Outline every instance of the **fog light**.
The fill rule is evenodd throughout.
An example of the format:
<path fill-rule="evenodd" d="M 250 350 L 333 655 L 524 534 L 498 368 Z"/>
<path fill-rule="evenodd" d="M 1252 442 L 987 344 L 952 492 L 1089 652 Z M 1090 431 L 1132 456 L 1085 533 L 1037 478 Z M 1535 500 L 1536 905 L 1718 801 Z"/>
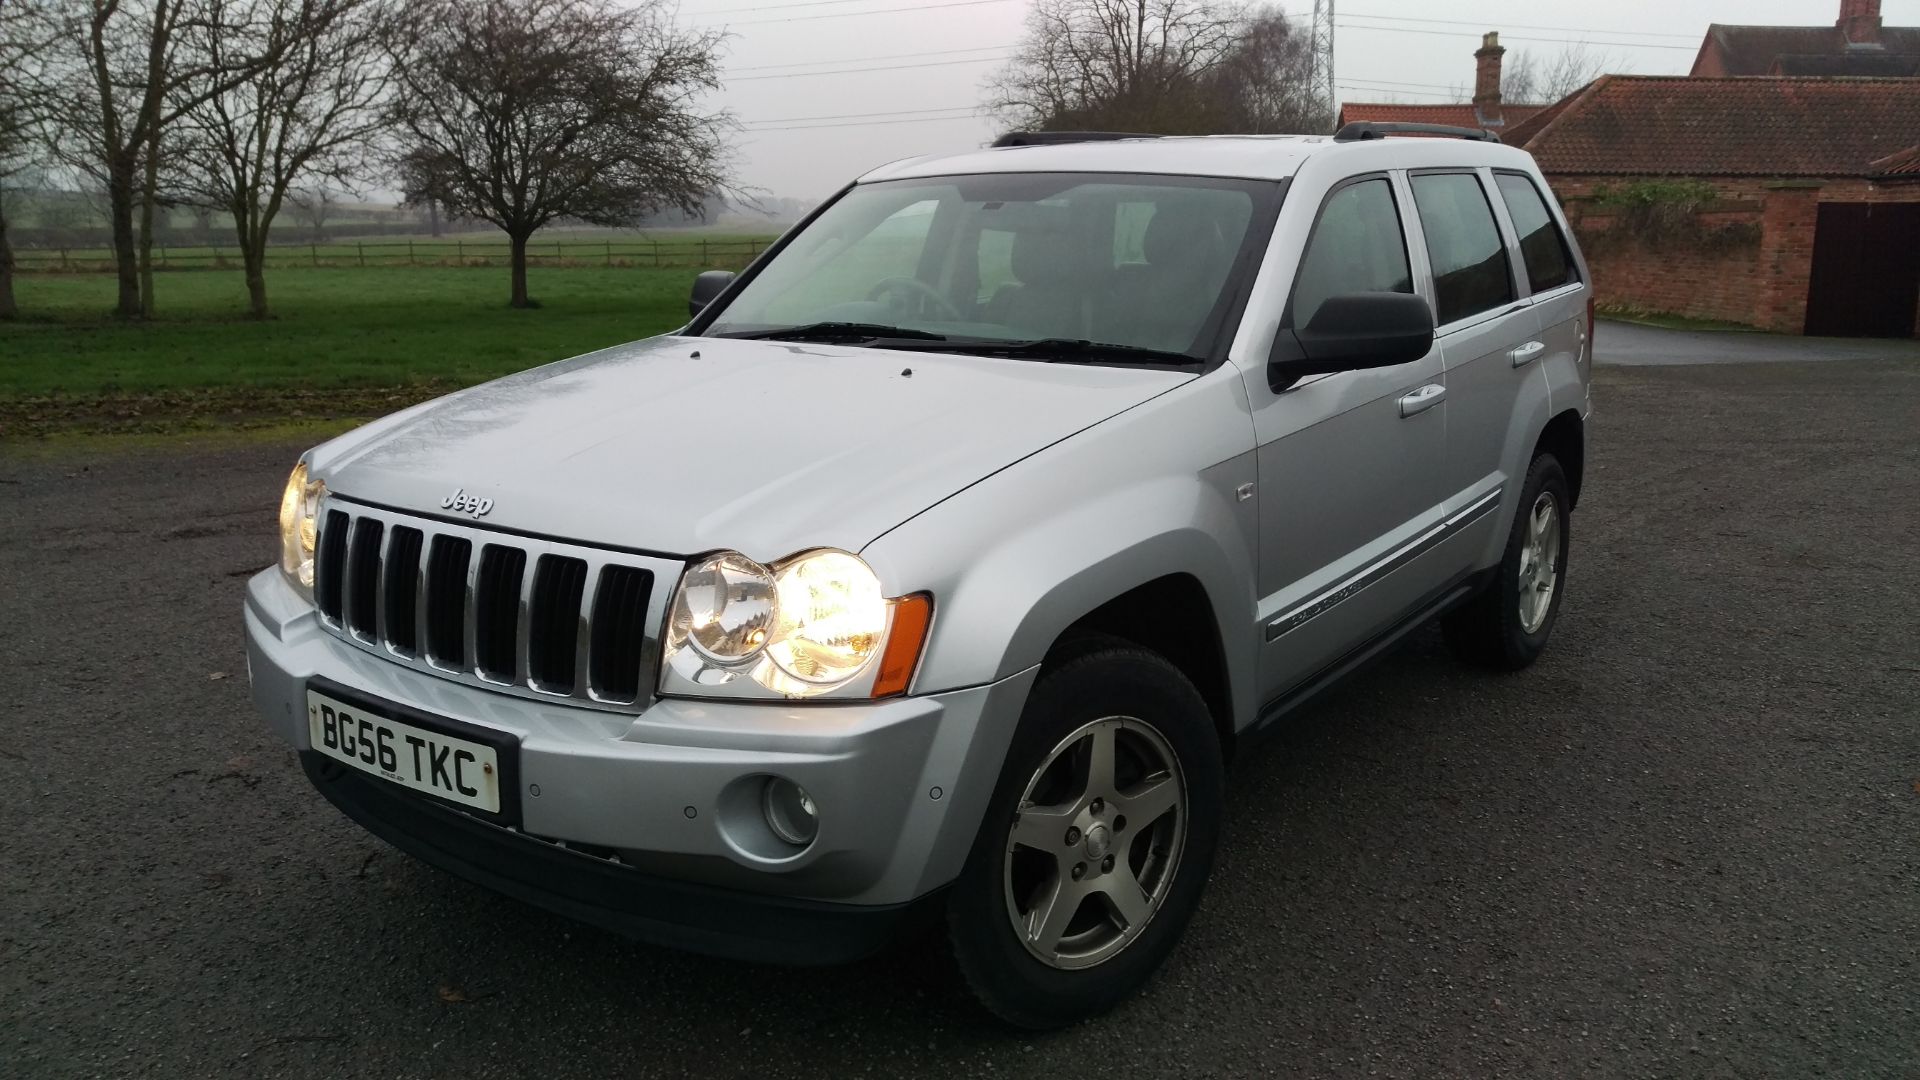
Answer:
<path fill-rule="evenodd" d="M 815 804 L 804 788 L 787 779 L 775 777 L 768 779 L 763 790 L 763 810 L 770 829 L 783 841 L 798 846 L 810 845 L 817 833 L 817 820 Z"/>

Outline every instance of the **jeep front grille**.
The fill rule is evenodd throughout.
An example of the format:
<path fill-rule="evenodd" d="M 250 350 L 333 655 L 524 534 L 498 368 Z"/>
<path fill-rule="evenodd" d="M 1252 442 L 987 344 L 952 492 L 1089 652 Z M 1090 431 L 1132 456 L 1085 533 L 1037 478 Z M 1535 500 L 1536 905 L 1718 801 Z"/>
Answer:
<path fill-rule="evenodd" d="M 681 564 L 673 560 L 514 535 L 366 506 L 334 496 L 323 509 L 317 543 L 315 594 L 323 625 L 342 639 L 392 660 L 442 676 L 522 696 L 628 711 L 646 706 L 659 655 L 658 636 L 669 588 Z"/>

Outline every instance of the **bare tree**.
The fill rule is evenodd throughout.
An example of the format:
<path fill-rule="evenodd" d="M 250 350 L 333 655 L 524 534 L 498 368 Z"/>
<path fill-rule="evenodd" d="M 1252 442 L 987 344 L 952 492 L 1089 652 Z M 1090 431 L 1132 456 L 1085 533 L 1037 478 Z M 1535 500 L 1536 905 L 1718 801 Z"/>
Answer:
<path fill-rule="evenodd" d="M 0 320 L 12 320 L 18 315 L 13 283 L 15 263 L 8 227 L 6 193 L 10 181 L 38 165 L 42 149 L 42 123 L 45 117 L 42 77 L 55 37 L 49 11 L 41 0 L 0 0 Z"/>
<path fill-rule="evenodd" d="M 1168 134 L 1322 130 L 1330 121 L 1313 102 L 1307 44 L 1277 6 L 1253 6 L 1234 0 L 1038 0 L 1029 11 L 1025 38 L 1011 62 L 990 80 L 988 106 L 1008 127 L 1033 130 L 1103 129 Z"/>
<path fill-rule="evenodd" d="M 234 55 L 217 64 L 199 46 L 222 10 L 211 0 L 61 0 L 70 62 L 56 96 L 61 143 L 65 158 L 105 187 L 118 281 L 117 313 L 133 318 L 152 312 L 153 296 L 150 253 L 169 128 L 184 112 L 247 81 L 271 57 Z M 142 226 L 136 235 L 136 211 Z"/>
<path fill-rule="evenodd" d="M 308 226 L 313 240 L 317 242 L 325 240 L 325 227 L 337 205 L 337 195 L 331 188 L 323 184 L 315 187 L 303 188 L 288 192 L 285 201 L 295 209 L 303 223 Z"/>
<path fill-rule="evenodd" d="M 1621 69 L 1621 61 L 1610 51 L 1593 49 L 1583 42 L 1558 51 L 1544 60 L 1532 51 L 1520 50 L 1505 62 L 1502 75 L 1501 95 L 1504 102 L 1515 104 L 1552 104 L 1584 86 L 1610 69 Z"/>
<path fill-rule="evenodd" d="M 1200 82 L 1221 64 L 1235 43 L 1244 16 L 1241 7 L 1208 0 L 1038 0 L 1028 12 L 1025 38 L 1009 64 L 991 81 L 989 107 L 1010 127 L 1034 130 L 1106 129 L 1163 133 L 1189 133 L 1206 129 L 1199 115 Z"/>
<path fill-rule="evenodd" d="M 1282 9 L 1272 7 L 1255 11 L 1244 20 L 1232 46 L 1206 82 L 1212 110 L 1217 117 L 1217 131 L 1258 134 L 1330 132 L 1334 118 L 1327 113 L 1313 87 L 1310 41 L 1295 29 Z"/>
<path fill-rule="evenodd" d="M 270 230 L 298 179 L 318 180 L 318 192 L 303 200 L 302 211 L 318 233 L 333 202 L 330 184 L 347 185 L 359 174 L 381 126 L 388 69 L 379 43 L 387 12 L 378 0 L 212 0 L 216 8 L 203 33 L 202 48 L 215 68 L 229 67 L 235 57 L 268 57 L 249 80 L 194 104 L 181 115 L 180 157 L 191 166 L 192 187 L 199 200 L 232 213 L 253 318 L 265 318 L 268 312 L 264 263 Z"/>
<path fill-rule="evenodd" d="M 507 233 L 511 244 L 511 304 L 532 307 L 526 284 L 526 243 L 534 231 L 560 218 L 612 226 L 629 225 L 668 205 L 691 211 L 725 183 L 724 114 L 704 111 L 699 99 L 719 87 L 719 32 L 679 29 L 667 0 L 646 0 L 627 8 L 608 0 L 428 0 L 409 9 L 413 17 L 395 39 L 398 162 L 403 190 L 436 200 L 449 215 L 487 219 Z"/>

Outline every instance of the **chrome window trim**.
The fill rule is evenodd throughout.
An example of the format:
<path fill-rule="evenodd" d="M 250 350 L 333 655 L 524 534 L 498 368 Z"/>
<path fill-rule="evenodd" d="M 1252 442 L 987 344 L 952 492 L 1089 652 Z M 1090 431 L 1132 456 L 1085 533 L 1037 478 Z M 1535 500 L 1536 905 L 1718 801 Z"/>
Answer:
<path fill-rule="evenodd" d="M 380 617 L 375 638 L 368 639 L 346 627 L 347 603 L 343 593 L 342 617 L 336 620 L 315 607 L 316 621 L 334 638 L 375 656 L 433 676 L 529 700 L 624 713 L 640 713 L 652 703 L 658 682 L 662 632 L 669 602 L 685 565 L 682 561 L 450 522 L 443 518 L 402 512 L 328 493 L 319 509 L 323 528 L 328 509 L 339 509 L 348 515 L 349 542 L 344 552 L 347 566 L 327 571 L 342 573 L 343 588 L 351 585 L 351 539 L 364 521 L 376 521 L 384 527 L 380 555 L 384 569 L 395 525 L 417 529 L 423 534 L 418 568 L 415 651 L 409 654 L 391 645 L 385 632 L 385 574 L 375 588 Z M 591 630 L 601 571 L 608 566 L 632 567 L 652 574 L 643 625 L 637 696 L 632 700 L 605 698 L 590 683 Z M 547 555 L 577 558 L 588 564 L 578 617 L 574 687 L 569 694 L 543 689 L 529 673 L 531 595 L 540 558 Z M 477 620 L 474 598 L 481 559 L 488 545 L 517 548 L 526 555 L 516 616 L 515 681 L 500 681 L 482 674 L 474 650 Z M 434 541 L 439 535 L 465 540 L 471 545 L 466 571 L 463 629 L 465 654 L 457 665 L 433 654 L 428 642 L 428 573 Z"/>
<path fill-rule="evenodd" d="M 1270 643 L 1308 623 L 1403 566 L 1436 547 L 1442 542 L 1497 508 L 1504 490 L 1502 486 L 1494 489 L 1401 546 L 1268 622 L 1264 639 Z"/>

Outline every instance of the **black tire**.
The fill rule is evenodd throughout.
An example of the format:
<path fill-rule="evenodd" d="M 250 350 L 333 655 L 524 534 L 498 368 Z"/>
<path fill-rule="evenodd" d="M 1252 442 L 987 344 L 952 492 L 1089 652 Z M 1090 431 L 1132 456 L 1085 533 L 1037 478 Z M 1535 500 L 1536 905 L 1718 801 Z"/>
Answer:
<path fill-rule="evenodd" d="M 1566 590 L 1570 536 L 1570 493 L 1562 467 L 1552 454 L 1540 454 L 1530 464 L 1502 559 L 1491 582 L 1479 594 L 1444 617 L 1442 624 L 1445 639 L 1457 658 L 1493 670 L 1514 671 L 1530 666 L 1543 653 L 1554 627 Z M 1526 564 L 1531 511 L 1543 496 L 1553 499 L 1558 517 L 1555 579 L 1544 620 L 1529 632 L 1521 615 L 1521 572 Z"/>
<path fill-rule="evenodd" d="M 1115 639 L 1086 640 L 1047 664 L 1033 688 L 965 868 L 948 895 L 948 935 L 958 966 L 974 996 L 992 1013 L 1011 1024 L 1034 1030 L 1060 1027 L 1106 1011 L 1143 986 L 1175 946 L 1197 906 L 1214 854 L 1223 799 L 1224 771 L 1219 742 L 1208 709 L 1192 683 L 1164 657 Z M 1030 781 L 1063 741 L 1089 723 L 1116 717 L 1146 722 L 1162 738 L 1156 749 L 1171 748 L 1185 786 L 1186 812 L 1163 898 L 1132 939 L 1092 966 L 1067 971 L 1038 959 L 1015 930 L 1010 905 L 1009 836 Z M 1115 822 L 1115 852 L 1123 857 L 1136 850 L 1161 851 L 1157 836 L 1141 838 L 1122 820 Z M 1097 906 L 1091 917 L 1122 920 Z"/>

